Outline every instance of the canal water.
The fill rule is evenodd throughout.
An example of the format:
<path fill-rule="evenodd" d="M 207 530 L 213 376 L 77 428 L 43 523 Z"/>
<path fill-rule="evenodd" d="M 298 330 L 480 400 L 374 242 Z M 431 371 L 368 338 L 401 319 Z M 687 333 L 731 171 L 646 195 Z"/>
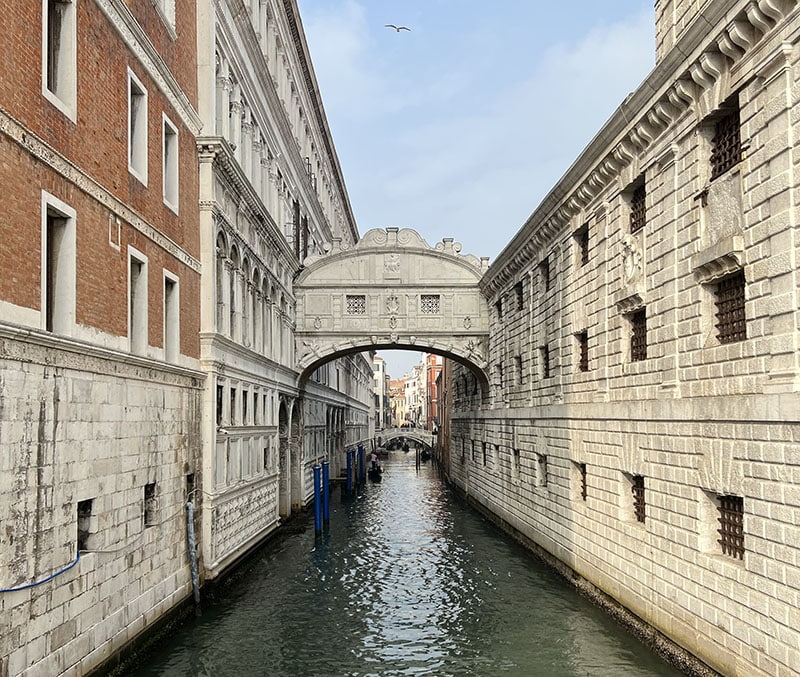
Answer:
<path fill-rule="evenodd" d="M 236 676 L 303 677 L 390 675 L 480 676 L 507 675 L 559 677 L 679 675 L 524 549 L 451 494 L 428 463 L 417 472 L 413 452 L 391 452 L 381 484 L 368 483 L 357 498 L 343 502 L 336 488 L 332 497 L 330 531 L 320 542 L 315 538 L 312 518 L 305 532 L 279 537 L 249 562 L 239 574 L 222 586 L 213 602 L 205 604 L 202 616 L 187 622 L 129 675 L 212 677 Z"/>

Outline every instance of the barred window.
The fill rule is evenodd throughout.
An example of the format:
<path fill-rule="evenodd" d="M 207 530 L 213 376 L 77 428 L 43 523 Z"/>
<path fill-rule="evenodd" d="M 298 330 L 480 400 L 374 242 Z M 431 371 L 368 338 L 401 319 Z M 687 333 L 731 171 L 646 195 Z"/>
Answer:
<path fill-rule="evenodd" d="M 421 313 L 426 314 L 438 314 L 440 311 L 440 295 L 436 294 L 431 295 L 429 294 L 423 294 L 420 298 L 420 305 Z"/>
<path fill-rule="evenodd" d="M 502 299 L 498 299 L 495 305 L 498 321 L 502 321 Z"/>
<path fill-rule="evenodd" d="M 633 500 L 634 514 L 637 521 L 641 523 L 645 522 L 646 509 L 644 477 L 639 475 L 632 476 L 632 482 L 631 486 L 633 495 Z"/>
<path fill-rule="evenodd" d="M 740 271 L 720 280 L 716 286 L 715 295 L 717 339 L 723 344 L 746 340 L 745 302 L 745 280 L 744 271 Z"/>
<path fill-rule="evenodd" d="M 346 295 L 346 312 L 350 315 L 362 315 L 366 314 L 366 299 L 365 295 Z"/>
<path fill-rule="evenodd" d="M 523 289 L 523 283 L 524 282 L 520 281 L 515 284 L 514 291 L 516 299 L 517 306 L 517 310 L 519 311 L 523 310 L 524 306 Z"/>
<path fill-rule="evenodd" d="M 644 228 L 646 221 L 646 208 L 645 204 L 646 198 L 646 189 L 644 183 L 633 191 L 631 202 L 630 225 L 630 232 L 635 233 Z"/>
<path fill-rule="evenodd" d="M 147 527 L 154 526 L 156 522 L 157 501 L 156 496 L 156 483 L 149 483 L 144 486 L 144 526 Z"/>
<path fill-rule="evenodd" d="M 575 234 L 575 241 L 578 248 L 579 258 L 581 267 L 589 264 L 589 228 L 588 224 L 584 224 Z"/>
<path fill-rule="evenodd" d="M 631 330 L 631 361 L 639 361 L 647 358 L 647 332 L 646 309 L 643 308 L 629 315 Z"/>
<path fill-rule="evenodd" d="M 575 335 L 578 343 L 579 360 L 578 364 L 580 372 L 587 372 L 589 369 L 589 347 L 588 332 L 584 330 Z"/>
<path fill-rule="evenodd" d="M 742 153 L 740 129 L 740 114 L 737 108 L 715 122 L 710 161 L 712 169 L 711 181 L 725 173 L 740 162 L 742 158 Z"/>
<path fill-rule="evenodd" d="M 587 501 L 587 468 L 586 463 L 579 463 L 578 468 L 580 475 L 580 494 L 583 501 Z"/>
<path fill-rule="evenodd" d="M 545 258 L 539 265 L 540 274 L 545 291 L 549 291 L 551 288 L 551 273 L 550 269 L 549 258 Z"/>
<path fill-rule="evenodd" d="M 549 357 L 549 349 L 547 345 L 539 347 L 540 359 L 540 365 L 541 375 L 543 379 L 549 378 L 551 374 L 550 362 Z"/>
<path fill-rule="evenodd" d="M 744 534 L 743 523 L 744 509 L 742 497 L 726 495 L 719 497 L 719 527 L 718 532 L 720 537 L 718 541 L 722 550 L 723 554 L 739 559 L 743 559 L 744 549 Z"/>

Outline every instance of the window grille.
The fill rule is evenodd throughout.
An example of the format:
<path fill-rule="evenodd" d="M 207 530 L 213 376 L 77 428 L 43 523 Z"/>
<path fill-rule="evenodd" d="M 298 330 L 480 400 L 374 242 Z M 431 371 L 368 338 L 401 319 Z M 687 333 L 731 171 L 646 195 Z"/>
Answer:
<path fill-rule="evenodd" d="M 743 518 L 744 514 L 742 497 L 728 496 L 719 496 L 719 527 L 718 532 L 720 537 L 718 541 L 724 554 L 739 559 L 743 559 L 744 549 L 744 541 Z"/>
<path fill-rule="evenodd" d="M 502 299 L 497 299 L 499 300 L 495 303 L 495 307 L 497 315 L 498 321 L 502 321 Z"/>
<path fill-rule="evenodd" d="M 216 423 L 218 427 L 222 424 L 223 416 L 223 385 L 217 385 L 216 394 Z"/>
<path fill-rule="evenodd" d="M 630 315 L 630 320 L 632 332 L 631 339 L 631 361 L 639 361 L 647 358 L 647 334 L 646 309 L 640 309 Z"/>
<path fill-rule="evenodd" d="M 638 522 L 644 523 L 646 510 L 645 495 L 644 476 L 637 475 L 632 477 L 632 482 L 633 504 L 635 517 Z"/>
<path fill-rule="evenodd" d="M 579 370 L 586 373 L 589 369 L 589 351 L 588 332 L 584 331 L 576 335 L 578 341 L 579 351 Z"/>
<path fill-rule="evenodd" d="M 644 228 L 646 221 L 646 208 L 645 204 L 646 198 L 646 190 L 645 185 L 641 185 L 633 191 L 631 202 L 630 227 L 630 232 L 635 233 Z"/>
<path fill-rule="evenodd" d="M 157 500 L 156 499 L 156 487 L 155 483 L 150 483 L 145 485 L 144 490 L 144 526 L 147 527 L 155 525 L 156 521 Z"/>
<path fill-rule="evenodd" d="M 585 463 L 579 463 L 578 468 L 580 473 L 581 485 L 581 497 L 583 501 L 587 501 L 587 468 Z"/>
<path fill-rule="evenodd" d="M 711 181 L 720 176 L 736 165 L 741 161 L 742 155 L 740 128 L 740 115 L 738 108 L 716 122 L 714 129 L 715 133 L 712 139 L 712 149 L 710 160 L 712 170 Z"/>
<path fill-rule="evenodd" d="M 423 294 L 420 301 L 421 313 L 426 314 L 438 314 L 440 311 L 440 295 L 427 295 Z"/>
<path fill-rule="evenodd" d="M 540 347 L 540 354 L 541 370 L 542 378 L 546 379 L 550 377 L 551 373 L 550 366 L 549 353 L 549 349 L 547 345 Z"/>
<path fill-rule="evenodd" d="M 545 291 L 549 291 L 551 287 L 551 279 L 549 259 L 545 258 L 539 265 L 542 281 Z"/>
<path fill-rule="evenodd" d="M 745 276 L 742 270 L 719 281 L 716 290 L 716 317 L 717 339 L 723 344 L 746 340 L 745 303 Z"/>
<path fill-rule="evenodd" d="M 586 266 L 589 262 L 589 230 L 588 224 L 576 233 L 576 239 L 579 249 L 581 266 Z"/>
<path fill-rule="evenodd" d="M 519 311 L 523 310 L 524 306 L 523 287 L 523 282 L 521 281 L 516 284 L 514 288 L 517 305 L 517 310 Z"/>
<path fill-rule="evenodd" d="M 366 314 L 366 299 L 365 295 L 346 295 L 346 311 L 348 315 L 362 315 Z"/>

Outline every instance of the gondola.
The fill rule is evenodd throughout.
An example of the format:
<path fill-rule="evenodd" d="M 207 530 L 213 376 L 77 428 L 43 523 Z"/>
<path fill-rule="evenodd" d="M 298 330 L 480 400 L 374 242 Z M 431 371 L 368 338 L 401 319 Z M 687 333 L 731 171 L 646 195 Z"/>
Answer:
<path fill-rule="evenodd" d="M 383 470 L 381 466 L 377 464 L 368 467 L 367 474 L 370 481 L 377 483 L 381 482 Z"/>
<path fill-rule="evenodd" d="M 420 459 L 423 462 L 427 462 L 431 457 L 431 453 L 427 450 L 423 449 L 421 452 Z"/>

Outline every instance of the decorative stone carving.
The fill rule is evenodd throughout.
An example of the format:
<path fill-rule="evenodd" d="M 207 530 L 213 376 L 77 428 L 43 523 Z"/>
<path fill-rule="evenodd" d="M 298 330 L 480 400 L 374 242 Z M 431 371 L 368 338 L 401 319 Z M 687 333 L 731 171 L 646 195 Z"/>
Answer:
<path fill-rule="evenodd" d="M 628 284 L 640 277 L 642 270 L 641 254 L 636 240 L 630 233 L 623 235 L 622 244 L 622 253 L 623 263 L 624 283 Z"/>
<path fill-rule="evenodd" d="M 322 322 L 321 318 L 318 316 L 314 318 L 314 323 L 313 325 L 315 329 L 319 330 L 322 326 Z"/>
<path fill-rule="evenodd" d="M 397 295 L 393 294 L 388 296 L 386 300 L 386 307 L 388 312 L 393 314 L 399 312 L 399 299 Z"/>
<path fill-rule="evenodd" d="M 390 273 L 396 273 L 400 271 L 400 256 L 397 254 L 387 254 L 384 258 L 384 268 L 385 272 Z"/>
<path fill-rule="evenodd" d="M 465 329 L 469 329 L 472 325 L 472 320 L 470 316 L 465 316 L 464 319 L 463 324 Z"/>

